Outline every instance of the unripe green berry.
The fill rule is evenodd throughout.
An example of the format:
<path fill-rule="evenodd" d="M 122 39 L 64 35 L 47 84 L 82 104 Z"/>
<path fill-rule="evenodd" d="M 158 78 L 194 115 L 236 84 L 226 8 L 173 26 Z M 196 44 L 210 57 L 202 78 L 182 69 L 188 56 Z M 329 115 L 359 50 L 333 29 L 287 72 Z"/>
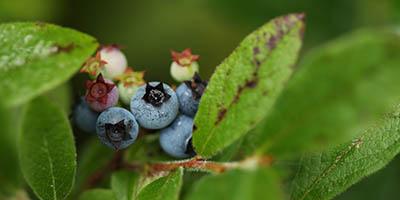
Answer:
<path fill-rule="evenodd" d="M 199 55 L 193 55 L 190 49 L 186 49 L 180 53 L 178 52 L 172 51 L 171 53 L 173 62 L 172 63 L 170 69 L 170 73 L 173 78 L 177 81 L 180 82 L 189 80 L 193 77 L 196 72 L 199 72 L 199 66 L 197 62 L 195 62 L 199 59 Z"/>
<path fill-rule="evenodd" d="M 176 81 L 181 82 L 189 80 L 193 77 L 196 72 L 199 72 L 199 66 L 197 62 L 193 62 L 188 66 L 182 66 L 180 65 L 176 62 L 172 62 L 170 70 L 171 75 Z"/>

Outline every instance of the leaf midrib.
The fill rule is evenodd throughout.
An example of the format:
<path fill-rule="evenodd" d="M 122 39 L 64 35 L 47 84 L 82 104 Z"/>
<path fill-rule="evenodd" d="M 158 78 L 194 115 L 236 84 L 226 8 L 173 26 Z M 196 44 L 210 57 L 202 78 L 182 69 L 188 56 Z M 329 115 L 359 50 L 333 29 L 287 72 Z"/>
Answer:
<path fill-rule="evenodd" d="M 199 148 L 201 153 L 202 151 L 203 153 L 212 137 L 213 136 L 215 135 L 217 127 L 215 125 L 213 128 L 212 126 L 210 133 L 206 138 L 205 143 L 204 141 L 203 145 Z M 300 27 L 296 26 L 293 26 L 293 28 L 289 31 L 281 38 L 280 37 L 280 41 L 282 41 L 290 35 L 293 34 L 291 33 Z M 263 60 L 269 60 L 267 59 L 272 56 L 269 55 L 273 53 L 273 51 L 272 51 L 268 53 L 270 54 Z M 227 112 L 229 112 L 229 108 L 232 106 L 232 103 L 230 103 L 226 109 L 227 109 Z M 280 43 L 276 46 L 278 47 L 281 43 Z M 261 65 L 260 68 L 264 66 L 262 65 Z M 231 102 L 232 100 L 233 100 L 232 98 Z"/>
<path fill-rule="evenodd" d="M 53 162 L 49 151 L 47 138 L 45 136 L 43 137 L 44 143 L 44 148 L 45 152 L 47 155 L 48 160 L 49 164 L 51 179 L 52 183 L 52 187 L 50 186 L 52 189 L 53 195 L 53 199 L 56 200 L 57 200 L 57 195 L 55 179 L 54 175 L 53 166 Z"/>
<path fill-rule="evenodd" d="M 366 132 L 355 140 L 353 141 L 351 145 L 347 146 L 348 150 L 344 151 L 340 154 L 336 156 L 336 158 L 340 157 L 340 159 L 338 159 L 333 162 L 328 166 L 320 173 L 319 174 L 309 186 L 305 188 L 305 192 L 304 193 L 299 200 L 304 200 L 316 185 L 325 177 L 331 172 L 335 170 L 338 165 L 349 155 L 353 152 L 354 149 L 358 149 L 360 147 L 356 147 L 363 144 L 361 143 L 364 143 L 364 137 L 369 134 L 371 133 L 367 132 Z M 400 141 L 400 138 L 397 138 L 393 143 L 386 148 L 387 149 L 394 145 L 396 142 Z M 299 170 L 297 174 L 301 171 Z"/>

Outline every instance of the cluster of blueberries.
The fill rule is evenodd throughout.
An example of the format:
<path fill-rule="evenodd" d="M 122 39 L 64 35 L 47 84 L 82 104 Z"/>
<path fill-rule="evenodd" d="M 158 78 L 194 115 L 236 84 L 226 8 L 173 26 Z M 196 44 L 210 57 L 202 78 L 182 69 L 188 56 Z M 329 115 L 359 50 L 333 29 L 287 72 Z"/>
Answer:
<path fill-rule="evenodd" d="M 88 73 L 93 80 L 86 81 L 86 94 L 81 99 L 79 104 L 74 108 L 73 121 L 78 128 L 86 132 L 96 132 L 102 143 L 116 150 L 123 149 L 134 143 L 138 136 L 140 127 L 144 129 L 160 130 L 159 142 L 163 150 L 170 155 L 177 158 L 186 158 L 195 155 L 192 144 L 193 119 L 197 111 L 200 99 L 208 83 L 202 80 L 198 73 L 198 55 L 193 55 L 189 48 L 180 53 L 172 52 L 171 74 L 174 79 L 182 83 L 175 90 L 163 82 L 147 82 L 143 81 L 144 72 L 134 72 L 127 64 L 126 58 L 116 45 L 103 46 L 96 54 L 85 63 L 81 71 Z M 130 107 L 130 111 L 124 108 L 116 106 L 119 100 Z M 117 86 L 114 82 L 119 82 Z"/>

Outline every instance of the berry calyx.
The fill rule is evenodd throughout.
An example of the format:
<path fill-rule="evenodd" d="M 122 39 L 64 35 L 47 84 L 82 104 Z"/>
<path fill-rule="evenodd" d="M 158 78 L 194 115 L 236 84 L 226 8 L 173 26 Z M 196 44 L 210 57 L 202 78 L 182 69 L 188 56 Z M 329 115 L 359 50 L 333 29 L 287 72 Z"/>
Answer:
<path fill-rule="evenodd" d="M 115 86 L 115 84 L 105 82 L 104 78 L 103 78 L 102 74 L 97 75 L 97 79 L 93 81 L 87 81 L 86 84 L 87 92 L 86 97 L 86 101 L 91 102 L 97 101 L 103 104 L 105 104 L 107 103 L 107 99 L 108 93 L 110 93 Z"/>
<path fill-rule="evenodd" d="M 135 86 L 139 86 L 145 84 L 144 77 L 145 71 L 138 71 L 138 72 L 131 70 L 133 69 L 129 67 L 125 70 L 124 74 L 121 75 L 116 78 L 119 81 L 126 87 Z"/>
<path fill-rule="evenodd" d="M 188 81 L 184 81 L 187 87 L 191 89 L 193 98 L 197 100 L 199 100 L 203 94 L 207 86 L 208 82 L 204 80 L 201 79 L 200 75 L 196 72 L 193 77 L 192 80 Z"/>
<path fill-rule="evenodd" d="M 160 82 L 160 83 L 153 87 L 148 82 L 146 85 L 146 92 L 142 98 L 145 102 L 149 103 L 156 107 L 157 107 L 161 106 L 164 102 L 168 101 L 171 96 L 164 90 L 164 87 L 162 82 Z"/>
<path fill-rule="evenodd" d="M 188 67 L 194 62 L 198 60 L 200 56 L 198 55 L 192 54 L 191 49 L 189 48 L 187 48 L 180 53 L 175 51 L 171 51 L 172 59 L 173 61 L 177 63 L 181 66 L 184 67 Z"/>
<path fill-rule="evenodd" d="M 107 123 L 106 122 L 105 127 L 106 135 L 111 144 L 113 145 L 115 149 L 119 149 L 123 140 L 129 140 L 133 139 L 129 134 L 127 130 L 130 130 L 133 123 L 130 119 L 128 122 L 128 125 L 125 125 L 124 120 L 122 120 L 115 124 Z"/>
<path fill-rule="evenodd" d="M 80 71 L 82 73 L 87 73 L 93 76 L 97 76 L 100 72 L 103 67 L 107 64 L 107 62 L 101 58 L 101 54 L 98 51 L 94 57 L 90 57 L 85 63 L 84 65 Z"/>
<path fill-rule="evenodd" d="M 87 81 L 86 84 L 86 89 L 87 87 L 85 98 L 86 101 L 92 109 L 98 112 L 100 112 L 104 110 L 117 104 L 118 103 L 119 95 L 118 90 L 115 84 L 111 81 L 103 78 L 102 74 L 99 74 L 96 79 L 97 80 L 91 81 Z"/>
<path fill-rule="evenodd" d="M 97 119 L 96 126 L 96 132 L 98 136 L 102 143 L 113 149 L 117 150 L 126 148 L 130 145 L 134 143 L 138 135 L 139 127 L 134 116 L 127 110 L 123 108 L 117 107 L 110 107 L 102 112 Z"/>

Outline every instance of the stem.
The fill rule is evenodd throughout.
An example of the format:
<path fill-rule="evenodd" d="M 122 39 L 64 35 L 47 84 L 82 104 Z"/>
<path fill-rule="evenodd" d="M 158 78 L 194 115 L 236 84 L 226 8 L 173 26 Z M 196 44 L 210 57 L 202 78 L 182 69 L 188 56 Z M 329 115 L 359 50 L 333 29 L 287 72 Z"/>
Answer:
<path fill-rule="evenodd" d="M 108 175 L 113 171 L 122 169 L 134 171 L 144 172 L 149 175 L 158 173 L 164 171 L 171 171 L 181 167 L 188 169 L 203 171 L 207 171 L 215 173 L 222 173 L 228 170 L 235 169 L 252 169 L 256 168 L 260 166 L 270 166 L 274 159 L 270 156 L 260 156 L 256 155 L 237 162 L 220 162 L 208 161 L 198 156 L 191 159 L 180 161 L 166 162 L 152 163 L 148 164 L 134 163 L 123 163 L 123 151 L 117 151 L 114 155 L 113 159 L 103 168 L 94 173 L 88 180 L 85 188 L 90 188 L 96 185 Z"/>
<path fill-rule="evenodd" d="M 171 171 L 181 167 L 188 169 L 192 169 L 203 170 L 209 171 L 217 173 L 221 173 L 225 171 L 229 168 L 230 168 L 229 163 L 219 163 L 211 161 L 207 161 L 199 157 L 195 157 L 195 158 L 188 160 L 171 162 L 157 163 L 149 164 L 148 168 L 150 172 L 169 171 Z"/>
<path fill-rule="evenodd" d="M 176 169 L 180 167 L 187 169 L 191 169 L 204 171 L 208 171 L 216 173 L 221 173 L 231 169 L 248 169 L 255 168 L 259 166 L 270 166 L 273 160 L 271 156 L 253 156 L 239 162 L 217 162 L 209 161 L 205 160 L 200 157 L 194 157 L 193 159 L 181 161 L 158 163 L 149 164 L 148 168 L 150 173 L 154 172 L 165 171 L 171 171 Z"/>

